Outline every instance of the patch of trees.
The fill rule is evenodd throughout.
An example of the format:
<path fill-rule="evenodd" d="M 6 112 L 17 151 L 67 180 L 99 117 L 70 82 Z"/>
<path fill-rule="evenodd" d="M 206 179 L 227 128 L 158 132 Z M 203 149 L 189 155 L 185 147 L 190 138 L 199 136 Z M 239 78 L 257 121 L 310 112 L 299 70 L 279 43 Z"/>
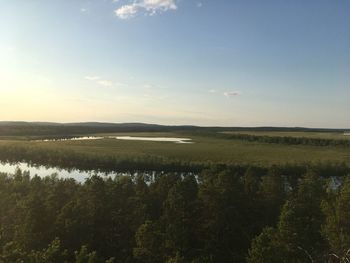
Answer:
<path fill-rule="evenodd" d="M 344 139 L 333 139 L 319 138 L 303 137 L 281 136 L 274 136 L 243 134 L 231 134 L 230 135 L 220 134 L 219 136 L 223 138 L 230 139 L 241 140 L 251 142 L 270 143 L 288 145 L 300 145 L 321 146 L 335 146 L 350 147 L 350 140 Z"/>
<path fill-rule="evenodd" d="M 71 179 L 60 179 L 55 176 L 41 178 L 17 171 L 14 175 L 0 174 L 0 262 L 141 262 L 178 262 L 195 263 L 220 262 L 348 262 L 350 245 L 350 175 L 341 172 L 337 178 L 326 178 L 318 173 L 322 170 L 308 169 L 301 175 L 292 176 L 292 167 L 289 167 L 289 173 L 285 175 L 279 167 L 262 168 L 256 167 L 228 167 L 216 165 L 204 170 L 197 176 L 171 173 L 161 174 L 151 177 L 140 174 L 134 177 L 119 177 L 113 180 L 92 176 L 82 185 Z M 339 186 L 333 183 L 335 179 L 339 182 Z"/>

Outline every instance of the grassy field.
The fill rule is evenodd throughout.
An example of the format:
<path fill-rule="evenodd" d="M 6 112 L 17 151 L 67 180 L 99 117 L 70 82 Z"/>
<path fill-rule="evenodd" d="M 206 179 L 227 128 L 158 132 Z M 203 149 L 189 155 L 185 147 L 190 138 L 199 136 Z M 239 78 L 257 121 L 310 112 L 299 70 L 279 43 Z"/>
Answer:
<path fill-rule="evenodd" d="M 91 153 L 101 155 L 109 155 L 124 158 L 135 158 L 147 156 L 162 157 L 173 160 L 192 161 L 202 162 L 206 161 L 230 163 L 245 163 L 267 165 L 274 164 L 316 162 L 343 162 L 350 164 L 350 147 L 328 147 L 297 145 L 286 145 L 251 142 L 206 136 L 194 133 L 111 133 L 102 135 L 115 136 L 128 135 L 135 136 L 172 137 L 191 138 L 194 144 L 179 144 L 168 142 L 128 141 L 112 139 L 108 139 L 85 141 L 55 141 L 45 142 L 25 140 L 23 138 L 7 140 L 0 140 L 0 145 L 14 145 L 29 146 L 47 150 L 70 150 L 79 153 Z M 302 134 L 296 134 L 296 136 L 305 136 Z M 318 136 L 316 134 L 308 136 Z M 326 134 L 321 136 L 331 136 Z"/>

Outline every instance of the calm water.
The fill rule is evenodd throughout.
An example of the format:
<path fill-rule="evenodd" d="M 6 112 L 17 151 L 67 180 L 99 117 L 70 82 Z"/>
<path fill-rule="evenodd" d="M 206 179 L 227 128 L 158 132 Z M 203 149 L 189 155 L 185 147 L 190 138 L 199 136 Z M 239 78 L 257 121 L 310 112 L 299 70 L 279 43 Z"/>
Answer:
<path fill-rule="evenodd" d="M 12 174 L 19 168 L 23 171 L 27 171 L 30 172 L 30 175 L 37 175 L 40 177 L 45 177 L 53 174 L 57 174 L 59 178 L 72 178 L 79 182 L 84 182 L 88 178 L 93 175 L 97 175 L 103 177 L 109 177 L 113 178 L 117 176 L 126 175 L 131 175 L 128 173 L 120 173 L 116 172 L 110 173 L 105 173 L 94 171 L 88 171 L 70 170 L 55 168 L 50 168 L 43 166 L 32 166 L 26 163 L 18 163 L 14 164 L 8 163 L 0 163 L 0 172 Z"/>
<path fill-rule="evenodd" d="M 40 142 L 65 141 L 73 141 L 94 140 L 107 139 L 128 140 L 143 141 L 164 142 L 170 142 L 182 144 L 186 144 L 193 143 L 190 138 L 185 138 L 165 137 L 144 137 L 124 136 L 109 136 L 105 137 L 91 136 L 86 136 L 82 137 L 65 138 L 57 139 L 52 139 L 36 140 Z"/>
<path fill-rule="evenodd" d="M 83 136 L 85 137 L 80 137 L 66 138 L 56 139 L 52 139 L 36 140 L 37 141 L 41 142 L 58 141 L 75 141 L 92 140 L 97 140 L 104 139 L 104 137 L 88 136 Z"/>
<path fill-rule="evenodd" d="M 164 142 L 171 142 L 184 144 L 189 143 L 194 143 L 190 141 L 192 140 L 188 138 L 183 138 L 165 137 L 142 137 L 124 136 L 118 136 L 116 137 L 108 137 L 111 138 L 115 138 L 119 140 L 128 140 L 145 141 Z"/>

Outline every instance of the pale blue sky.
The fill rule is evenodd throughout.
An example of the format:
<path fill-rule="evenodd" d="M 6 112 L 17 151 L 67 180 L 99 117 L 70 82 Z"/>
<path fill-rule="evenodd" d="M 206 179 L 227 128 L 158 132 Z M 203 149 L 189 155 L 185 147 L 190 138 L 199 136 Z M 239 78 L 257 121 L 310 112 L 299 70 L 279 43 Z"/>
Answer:
<path fill-rule="evenodd" d="M 49 0 L 0 0 L 0 120 L 52 121 L 67 122 L 77 121 L 148 122 L 164 124 L 182 124 L 244 126 L 274 125 L 278 126 L 339 127 L 350 128 L 350 1 L 346 0 L 141 0 Z"/>

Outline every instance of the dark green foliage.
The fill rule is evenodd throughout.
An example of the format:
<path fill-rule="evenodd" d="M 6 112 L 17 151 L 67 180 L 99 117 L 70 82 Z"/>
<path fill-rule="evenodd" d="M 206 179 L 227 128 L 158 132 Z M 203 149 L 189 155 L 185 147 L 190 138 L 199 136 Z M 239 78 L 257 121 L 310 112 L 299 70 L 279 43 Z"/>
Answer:
<path fill-rule="evenodd" d="M 205 175 L 199 197 L 203 207 L 202 237 L 201 240 L 205 240 L 204 245 L 204 253 L 212 258 L 213 262 L 240 262 L 243 260 L 245 251 L 249 245 L 249 234 L 250 222 L 247 220 L 249 207 L 247 204 L 243 186 L 241 179 L 237 174 L 233 174 L 228 171 L 224 171 L 217 174 L 210 174 Z"/>
<path fill-rule="evenodd" d="M 349 221 L 350 201 L 342 199 L 346 194 L 348 187 L 347 183 L 342 184 L 339 195 L 333 192 L 339 191 L 333 189 L 330 193 L 326 194 L 325 183 L 317 174 L 310 170 L 299 183 L 297 190 L 290 194 L 282 209 L 276 228 L 265 228 L 262 233 L 253 240 L 247 261 L 251 263 L 261 262 L 347 262 L 346 260 L 342 261 L 341 257 L 346 257 L 346 254 L 350 247 L 349 237 L 350 231 L 346 227 Z M 341 207 L 342 212 L 333 210 L 330 199 L 334 201 Z M 335 261 L 330 260 L 330 254 L 333 254 Z"/>
<path fill-rule="evenodd" d="M 290 259 L 294 259 L 295 262 L 305 260 L 306 256 L 319 262 L 323 256 L 320 252 L 324 251 L 326 248 L 326 244 L 321 234 L 321 227 L 324 221 L 324 216 L 321 210 L 321 201 L 326 197 L 325 194 L 324 184 L 318 176 L 312 172 L 309 172 L 300 182 L 298 190 L 285 204 L 281 213 L 278 227 L 280 238 L 283 243 L 287 247 Z"/>
<path fill-rule="evenodd" d="M 267 175 L 262 178 L 261 188 L 260 192 L 260 196 L 263 200 L 263 208 L 265 212 L 264 215 L 266 225 L 273 226 L 275 225 L 282 206 L 285 200 L 287 191 L 286 181 L 276 167 L 271 167 Z"/>
<path fill-rule="evenodd" d="M 35 251 L 33 250 L 29 252 L 22 250 L 18 244 L 12 242 L 8 243 L 4 246 L 0 255 L 0 262 L 5 263 L 27 263 L 66 263 L 70 262 L 75 263 L 113 263 L 115 259 L 111 258 L 106 261 L 98 257 L 96 251 L 90 252 L 89 251 L 86 246 L 82 246 L 79 251 L 74 251 L 74 257 L 70 258 L 66 249 L 62 249 L 60 240 L 56 238 L 49 244 L 47 248 L 40 250 Z"/>
<path fill-rule="evenodd" d="M 215 165 L 196 176 L 190 174 L 170 173 L 156 174 L 152 176 L 140 173 L 136 176 L 123 176 L 113 180 L 92 176 L 84 184 L 80 184 L 71 179 L 60 179 L 56 176 L 41 178 L 17 171 L 14 175 L 0 174 L 0 263 L 21 262 L 37 263 L 46 262 L 88 262 L 92 263 L 113 262 L 161 263 L 166 262 L 191 263 L 238 262 L 312 262 L 325 262 L 331 254 L 345 258 L 350 247 L 350 228 L 349 224 L 350 198 L 350 182 L 348 176 L 337 169 L 337 180 L 342 181 L 341 188 L 327 187 L 328 179 L 319 176 L 320 169 L 315 171 L 293 167 L 272 167 L 268 169 L 256 167 L 250 167 Z M 294 171 L 307 171 L 304 175 L 291 180 Z"/>
<path fill-rule="evenodd" d="M 133 251 L 134 258 L 141 262 L 150 263 L 155 262 L 153 263 L 160 262 L 164 262 L 165 258 L 164 251 L 164 246 L 163 242 L 164 238 L 164 234 L 161 230 L 160 224 L 156 222 L 155 223 L 151 221 L 147 221 L 139 227 L 136 233 L 135 237 L 136 241 L 136 245 Z"/>
<path fill-rule="evenodd" d="M 295 145 L 301 145 L 322 146 L 333 146 L 350 147 L 350 140 L 344 139 L 333 139 L 317 138 L 303 137 L 281 136 L 264 136 L 247 134 L 243 134 L 237 133 L 238 134 L 222 135 L 222 137 L 231 139 L 247 141 L 251 142 L 272 143 L 276 144 Z"/>
<path fill-rule="evenodd" d="M 283 262 L 283 255 L 284 250 L 279 241 L 278 236 L 275 229 L 270 227 L 267 227 L 263 229 L 262 233 L 255 238 L 252 242 L 252 248 L 249 252 L 249 255 L 247 259 L 247 263 L 276 263 Z"/>
<path fill-rule="evenodd" d="M 341 257 L 346 255 L 350 258 L 349 248 L 350 240 L 350 177 L 348 176 L 340 189 L 330 189 L 329 198 L 322 203 L 322 208 L 326 217 L 325 223 L 323 227 L 323 233 L 329 244 L 332 252 L 333 253 Z"/>

